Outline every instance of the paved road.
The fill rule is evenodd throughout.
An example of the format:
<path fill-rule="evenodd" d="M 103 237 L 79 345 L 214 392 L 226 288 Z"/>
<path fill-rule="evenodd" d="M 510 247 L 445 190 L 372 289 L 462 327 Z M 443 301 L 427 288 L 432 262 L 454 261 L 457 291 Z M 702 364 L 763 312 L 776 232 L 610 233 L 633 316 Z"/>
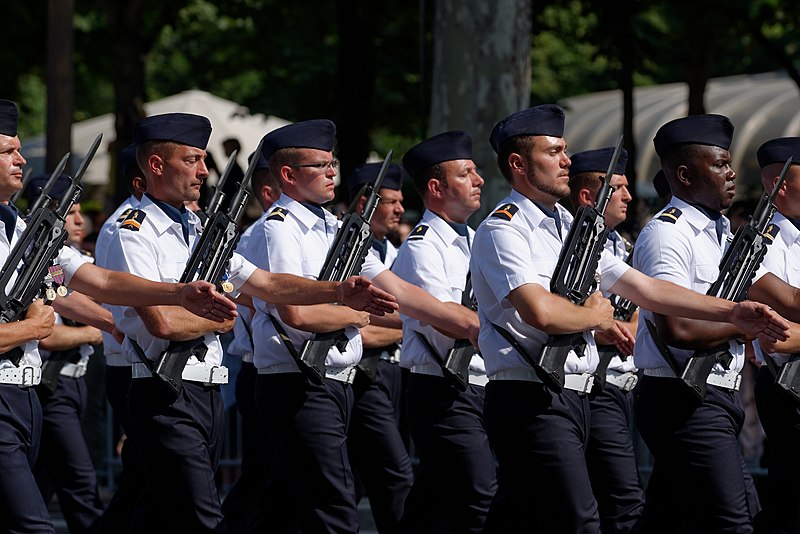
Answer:
<path fill-rule="evenodd" d="M 374 524 L 367 499 L 363 499 L 359 506 L 360 518 L 360 528 L 359 532 L 362 534 L 378 534 Z M 57 503 L 54 499 L 50 506 L 51 515 L 58 534 L 69 534 L 69 531 L 61 513 Z"/>

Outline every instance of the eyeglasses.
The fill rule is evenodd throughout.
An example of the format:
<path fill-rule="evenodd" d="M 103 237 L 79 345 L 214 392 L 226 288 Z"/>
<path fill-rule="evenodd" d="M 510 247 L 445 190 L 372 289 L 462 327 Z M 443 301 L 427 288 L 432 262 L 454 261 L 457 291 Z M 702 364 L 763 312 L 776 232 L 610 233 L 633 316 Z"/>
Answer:
<path fill-rule="evenodd" d="M 288 166 L 295 168 L 311 168 L 315 169 L 319 171 L 326 171 L 338 166 L 340 161 L 337 159 L 333 159 L 329 162 L 310 164 L 292 164 Z"/>

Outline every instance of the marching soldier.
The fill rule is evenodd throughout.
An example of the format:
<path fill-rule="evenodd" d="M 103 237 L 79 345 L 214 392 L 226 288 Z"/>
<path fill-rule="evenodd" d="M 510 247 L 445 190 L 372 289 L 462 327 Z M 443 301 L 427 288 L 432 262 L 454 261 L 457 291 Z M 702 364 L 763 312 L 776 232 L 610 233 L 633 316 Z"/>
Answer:
<path fill-rule="evenodd" d="M 358 526 L 353 477 L 347 454 L 346 432 L 353 402 L 352 383 L 362 351 L 362 341 L 357 328 L 374 323 L 396 325 L 394 317 L 387 323 L 334 306 L 276 306 L 255 298 L 254 330 L 264 333 L 255 338 L 255 363 L 259 373 L 256 394 L 262 421 L 268 425 L 275 469 L 271 470 L 272 486 L 288 496 L 291 505 L 275 504 L 270 517 L 281 525 L 287 524 L 311 532 L 355 532 Z M 321 206 L 333 199 L 336 162 L 333 157 L 336 125 L 326 120 L 311 120 L 285 126 L 267 134 L 264 139 L 264 156 L 272 173 L 279 177 L 283 193 L 262 225 L 253 232 L 256 265 L 274 272 L 287 272 L 313 278 L 318 276 L 338 231 L 339 221 Z M 367 253 L 362 270 L 374 283 L 396 296 L 401 312 L 437 325 L 442 324 L 447 316 L 465 338 L 475 337 L 477 324 L 466 314 L 448 307 L 416 287 L 397 278 L 373 255 Z M 322 386 L 311 382 L 302 375 L 292 355 L 316 332 L 333 332 L 344 329 L 347 345 L 333 346 L 327 354 L 325 376 Z"/>
<path fill-rule="evenodd" d="M 514 189 L 479 227 L 474 240 L 471 271 L 481 324 L 479 344 L 488 376 L 485 414 L 488 435 L 499 464 L 499 490 L 510 499 L 512 520 L 519 531 L 570 532 L 600 532 L 599 517 L 585 462 L 590 410 L 587 396 L 593 381 L 591 373 L 598 361 L 592 328 L 608 333 L 625 353 L 631 351 L 631 335 L 614 321 L 612 304 L 595 292 L 580 307 L 549 291 L 550 281 L 573 216 L 556 202 L 569 194 L 568 171 L 570 163 L 563 134 L 565 114 L 557 105 L 541 105 L 515 113 L 496 124 L 489 140 L 497 153 L 500 170 Z M 750 302 L 737 304 L 709 297 L 645 276 L 604 251 L 599 262 L 600 291 L 609 291 L 648 309 L 721 321 L 734 321 L 752 334 L 764 331 L 783 339 L 787 323 L 763 305 Z M 585 345 L 582 356 L 571 350 L 564 367 L 565 386 L 560 392 L 543 385 L 531 364 L 551 334 L 582 332 Z M 498 508 L 491 509 L 486 531 L 498 531 L 495 520 Z"/>
<path fill-rule="evenodd" d="M 219 385 L 227 376 L 221 364 L 221 345 L 215 332 L 230 330 L 234 324 L 230 319 L 221 324 L 192 318 L 175 307 L 160 306 L 138 307 L 116 306 L 112 308 L 117 325 L 142 351 L 128 356 L 155 361 L 172 340 L 202 339 L 207 351 L 202 361 L 192 354 L 183 371 L 183 387 L 177 399 L 165 397 L 161 379 L 154 377 L 146 363 L 134 363 L 128 401 L 131 423 L 147 480 L 146 489 L 137 506 L 133 529 L 145 531 L 217 531 L 224 528 L 214 476 L 221 449 L 223 408 Z M 200 188 L 208 173 L 204 162 L 211 125 L 207 118 L 193 114 L 174 113 L 149 117 L 138 124 L 134 132 L 139 166 L 144 174 L 147 191 L 140 204 L 121 224 L 108 250 L 108 264 L 122 271 L 135 273 L 147 279 L 172 281 L 179 280 L 202 229 L 199 218 L 184 205 L 199 198 Z M 308 303 L 343 300 L 380 313 L 394 308 L 384 299 L 390 296 L 355 279 L 342 283 L 321 283 L 263 272 L 235 253 L 228 264 L 225 284 L 238 291 L 272 300 Z"/>
<path fill-rule="evenodd" d="M 410 369 L 407 391 L 409 426 L 420 462 L 417 479 L 408 507 L 410 514 L 403 522 L 404 532 L 435 531 L 432 524 L 442 523 L 444 532 L 481 532 L 491 502 L 496 490 L 494 460 L 483 425 L 483 399 L 486 377 L 482 359 L 471 350 L 464 378 L 464 391 L 460 391 L 446 379 L 442 368 L 455 340 L 422 321 L 404 317 L 401 363 Z M 392 271 L 403 279 L 420 287 L 441 301 L 475 312 L 461 303 L 470 301 L 469 261 L 474 231 L 466 225 L 468 217 L 480 207 L 481 189 L 484 183 L 472 159 L 472 138 L 463 131 L 452 131 L 433 136 L 411 148 L 403 157 L 403 163 L 426 207 L 421 220 L 401 247 Z M 435 516 L 418 512 L 422 499 Z M 435 506 L 429 500 L 436 495 Z"/>
<path fill-rule="evenodd" d="M 401 328 L 370 324 L 360 329 L 364 348 L 353 385 L 354 402 L 348 434 L 348 451 L 356 482 L 357 502 L 363 493 L 368 494 L 371 511 L 378 530 L 383 534 L 397 532 L 407 496 L 413 481 L 411 463 L 400 429 L 401 403 L 404 399 L 404 382 L 400 363 Z M 397 164 L 390 164 L 378 193 L 381 199 L 371 219 L 371 228 L 374 236 L 370 252 L 390 269 L 397 256 L 397 250 L 387 238 L 388 234 L 398 228 L 403 213 L 402 170 Z M 374 184 L 382 165 L 378 162 L 358 166 L 348 178 L 347 185 L 357 213 L 362 213 L 366 199 L 362 192 L 366 186 Z"/>
<path fill-rule="evenodd" d="M 3 444 L 0 469 L 5 474 L 0 479 L 0 526 L 7 531 L 55 531 L 31 470 L 37 455 L 42 426 L 41 406 L 32 386 L 38 385 L 41 379 L 41 361 L 36 342 L 53 332 L 53 310 L 37 301 L 30 306 L 24 320 L 2 325 L 4 343 L 0 348 L 4 357 L 0 358 L 0 440 Z M 66 246 L 58 256 L 58 264 L 63 274 L 64 284 L 104 302 L 143 305 L 161 303 L 180 304 L 199 316 L 223 320 L 230 315 L 233 303 L 213 292 L 211 284 L 199 283 L 183 285 L 153 283 L 125 274 L 108 271 L 94 266 Z M 6 260 L 26 228 L 15 207 L 9 201 L 12 195 L 21 189 L 23 168 L 26 163 L 20 152 L 21 144 L 17 134 L 19 113 L 15 103 L 0 99 L 0 230 L 0 259 Z M 83 322 L 111 329 L 113 324 L 99 316 L 80 318 Z M 18 347 L 23 354 L 18 363 L 11 361 L 9 351 Z"/>
<path fill-rule="evenodd" d="M 587 452 L 587 466 L 593 491 L 597 501 L 601 526 L 603 533 L 623 533 L 635 531 L 644 505 L 644 495 L 638 471 L 630 429 L 633 407 L 633 389 L 637 382 L 636 369 L 632 357 L 621 355 L 614 345 L 604 341 L 599 331 L 595 337 L 598 345 L 599 363 L 595 371 L 595 387 L 588 397 L 591 413 Z M 575 209 L 585 206 L 594 206 L 595 199 L 614 152 L 612 147 L 577 153 L 571 156 L 569 171 L 570 200 Z M 628 203 L 633 200 L 627 188 L 628 183 L 625 174 L 628 154 L 623 148 L 612 176 L 606 177 L 613 191 L 604 213 L 605 225 L 611 229 L 605 247 L 608 252 L 623 261 L 628 261 L 633 247 L 614 229 L 626 219 Z M 615 314 L 622 326 L 635 336 L 639 311 L 624 299 L 616 299 Z M 606 292 L 605 297 L 615 298 Z"/>

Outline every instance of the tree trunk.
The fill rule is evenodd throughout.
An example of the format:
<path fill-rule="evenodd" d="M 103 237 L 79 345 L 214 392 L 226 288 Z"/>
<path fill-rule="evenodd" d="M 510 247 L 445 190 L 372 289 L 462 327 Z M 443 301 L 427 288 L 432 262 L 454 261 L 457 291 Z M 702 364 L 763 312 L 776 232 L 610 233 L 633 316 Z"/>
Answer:
<path fill-rule="evenodd" d="M 429 135 L 457 129 L 468 131 L 473 138 L 473 158 L 486 183 L 483 189 L 482 207 L 471 219 L 478 223 L 508 192 L 510 187 L 497 169 L 496 156 L 488 141 L 491 130 L 497 122 L 514 112 L 528 107 L 530 100 L 531 66 L 530 54 L 531 42 L 532 0 L 501 0 L 486 2 L 482 0 L 437 0 L 434 26 L 432 92 Z"/>
<path fill-rule="evenodd" d="M 74 0 L 48 0 L 47 77 L 47 134 L 46 169 L 53 169 L 65 153 L 71 150 L 71 127 L 73 118 L 74 100 L 73 71 L 73 24 Z M 71 158 L 67 171 L 72 167 L 76 168 L 75 159 Z"/>
<path fill-rule="evenodd" d="M 110 170 L 114 187 L 112 192 L 114 205 L 118 205 L 130 195 L 126 181 L 119 171 L 119 152 L 133 142 L 133 128 L 145 115 L 143 104 L 145 100 L 144 78 L 145 74 L 144 58 L 149 47 L 144 41 L 140 25 L 144 9 L 143 0 L 129 0 L 125 2 L 112 2 L 108 4 L 109 25 L 114 35 L 121 37 L 114 40 L 113 52 L 117 68 L 113 70 L 113 82 L 115 90 L 115 124 L 116 138 L 111 145 L 112 163 Z"/>
<path fill-rule="evenodd" d="M 340 0 L 337 4 L 337 9 L 340 41 L 338 53 L 338 63 L 336 89 L 338 107 L 336 121 L 342 184 L 340 190 L 345 198 L 348 196 L 345 182 L 348 176 L 355 167 L 365 162 L 369 151 L 369 131 L 372 125 L 372 100 L 375 88 L 376 74 L 374 44 L 374 34 L 377 24 L 370 14 L 369 1 Z"/>

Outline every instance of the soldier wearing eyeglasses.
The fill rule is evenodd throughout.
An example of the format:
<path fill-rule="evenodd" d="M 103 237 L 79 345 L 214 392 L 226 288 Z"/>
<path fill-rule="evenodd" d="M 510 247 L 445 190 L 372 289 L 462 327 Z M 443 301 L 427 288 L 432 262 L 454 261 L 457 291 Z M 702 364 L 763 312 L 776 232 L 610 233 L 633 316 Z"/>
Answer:
<path fill-rule="evenodd" d="M 362 352 L 362 340 L 358 328 L 370 324 L 397 325 L 397 317 L 381 319 L 336 306 L 275 306 L 254 298 L 255 310 L 253 329 L 260 334 L 254 338 L 254 361 L 259 373 L 256 386 L 258 408 L 264 422 L 269 427 L 270 443 L 263 448 L 273 453 L 270 487 L 276 497 L 270 504 L 271 529 L 299 528 L 304 532 L 357 532 L 358 525 L 353 476 L 348 458 L 347 429 L 354 400 L 352 384 Z M 333 199 L 336 171 L 333 156 L 336 126 L 329 120 L 312 120 L 285 126 L 265 135 L 263 149 L 270 170 L 279 178 L 283 193 L 262 225 L 253 231 L 253 260 L 260 268 L 317 278 L 339 229 L 339 221 L 322 206 Z M 456 323 L 465 338 L 477 337 L 477 320 L 465 314 L 448 317 L 449 311 L 438 300 L 394 275 L 375 255 L 367 254 L 361 272 L 377 286 L 395 295 L 401 311 L 433 324 Z M 337 331 L 344 328 L 348 343 L 342 351 L 334 345 L 327 354 L 325 378 L 321 386 L 306 380 L 291 355 L 292 349 L 299 352 L 304 342 L 316 333 Z"/>

